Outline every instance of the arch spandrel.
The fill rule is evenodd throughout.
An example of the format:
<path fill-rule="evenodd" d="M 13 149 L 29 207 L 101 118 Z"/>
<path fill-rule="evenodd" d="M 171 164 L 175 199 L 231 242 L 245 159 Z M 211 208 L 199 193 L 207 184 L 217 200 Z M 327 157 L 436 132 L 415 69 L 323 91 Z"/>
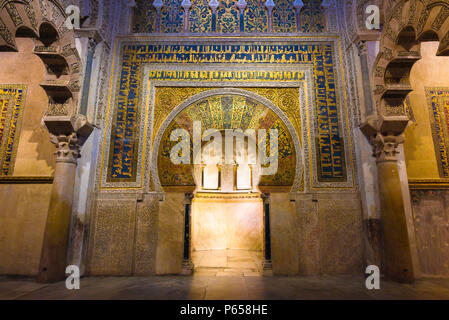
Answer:
<path fill-rule="evenodd" d="M 256 129 L 279 129 L 279 167 L 277 175 L 262 178 L 260 186 L 288 186 L 295 190 L 299 189 L 303 173 L 303 164 L 301 143 L 294 127 L 287 116 L 276 106 L 270 101 L 254 93 L 239 89 L 213 89 L 198 94 L 185 101 L 169 114 L 158 131 L 153 148 L 152 156 L 154 165 L 151 171 L 155 189 L 161 191 L 166 186 L 190 186 L 194 185 L 191 166 L 187 165 L 176 166 L 171 163 L 170 156 L 171 147 L 177 142 L 169 142 L 170 134 L 173 129 L 180 128 L 186 129 L 191 134 L 193 121 L 201 121 L 203 131 L 212 128 L 219 130 L 226 129 Z M 231 104 L 231 116 L 227 119 L 224 111 L 226 103 Z M 247 111 L 246 117 L 232 117 L 232 111 L 240 109 L 242 115 Z M 250 114 L 249 109 L 254 109 Z"/>

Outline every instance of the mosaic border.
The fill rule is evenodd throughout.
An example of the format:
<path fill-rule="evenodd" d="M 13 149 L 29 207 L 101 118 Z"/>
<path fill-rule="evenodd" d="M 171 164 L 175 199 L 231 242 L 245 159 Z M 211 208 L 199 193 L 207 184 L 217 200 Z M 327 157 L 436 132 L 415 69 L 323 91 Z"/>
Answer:
<path fill-rule="evenodd" d="M 354 178 L 353 174 L 354 164 L 353 162 L 354 156 L 352 148 L 352 139 L 348 139 L 351 128 L 348 117 L 349 110 L 346 110 L 346 104 L 341 101 L 347 101 L 342 75 L 343 62 L 341 59 L 341 44 L 339 38 L 334 36 L 326 37 L 307 37 L 289 36 L 281 39 L 278 37 L 266 37 L 266 39 L 262 39 L 268 45 L 272 42 L 277 42 L 281 41 L 286 44 L 298 43 L 298 41 L 310 43 L 333 42 L 334 46 L 333 54 L 334 58 L 334 68 L 338 101 L 338 110 L 340 121 L 341 136 L 345 145 L 345 153 L 347 180 L 346 182 L 318 182 L 316 178 L 316 156 L 312 153 L 310 158 L 310 162 L 313 168 L 310 178 L 311 184 L 311 189 L 319 192 L 323 192 L 327 189 L 354 189 Z M 166 37 L 164 40 L 157 37 L 145 37 L 143 38 L 136 36 L 134 41 L 125 40 L 120 37 L 116 39 L 116 55 L 114 58 L 114 68 L 118 68 L 120 62 L 120 58 L 118 52 L 124 43 L 137 45 L 146 43 L 152 39 L 157 39 L 160 43 L 168 42 L 172 43 L 176 38 L 176 43 L 183 44 L 188 44 L 193 42 L 196 44 L 208 43 L 213 39 L 214 44 L 218 38 L 228 41 L 232 38 L 239 40 L 236 44 L 246 43 L 252 39 L 249 37 L 242 39 L 238 37 L 225 37 L 207 36 L 186 40 L 181 37 Z M 103 180 L 97 179 L 97 186 L 109 188 L 131 188 L 142 189 L 144 186 L 140 184 L 131 185 L 128 183 L 117 185 L 118 184 L 105 185 Z M 116 71 L 111 78 L 111 82 L 115 85 L 118 75 Z M 314 117 L 314 110 L 309 110 L 309 119 Z M 312 121 L 309 132 L 314 132 L 315 128 Z M 312 138 L 311 142 L 312 150 L 315 143 Z M 111 86 L 111 91 L 115 92 L 115 86 Z M 309 161 L 305 152 L 305 163 Z M 240 83 L 232 86 L 243 87 Z M 236 66 L 236 64 L 229 63 L 230 66 Z M 311 99 L 314 99 L 314 95 L 310 95 Z M 306 185 L 309 180 L 306 176 Z M 109 127 L 105 127 L 106 133 Z M 183 84 L 178 81 L 177 85 Z M 100 168 L 103 162 L 99 163 Z M 308 170 L 304 170 L 306 175 Z M 256 40 L 260 43 L 261 39 Z M 309 86 L 308 91 L 312 90 Z M 110 123 L 110 118 L 107 124 Z M 109 135 L 105 134 L 106 138 Z M 110 102 L 108 107 L 110 109 Z"/>
<path fill-rule="evenodd" d="M 449 87 L 426 87 L 425 89 L 429 112 L 430 119 L 430 123 L 435 150 L 435 154 L 437 161 L 439 174 L 441 178 L 449 178 L 449 144 L 448 146 L 449 138 L 449 130 L 448 123 L 444 123 L 444 119 L 449 120 L 449 114 L 444 115 L 444 110 L 441 109 L 442 107 L 439 102 L 436 106 L 432 100 L 435 98 L 441 98 L 445 97 L 449 99 Z"/>
<path fill-rule="evenodd" d="M 0 146 L 0 176 L 9 176 L 13 175 L 14 168 L 19 142 L 22 125 L 25 106 L 26 101 L 27 87 L 26 85 L 0 85 L 0 99 L 4 99 L 8 100 L 8 107 L 5 122 L 4 132 L 1 145 Z M 14 120 L 14 129 L 11 128 Z"/>

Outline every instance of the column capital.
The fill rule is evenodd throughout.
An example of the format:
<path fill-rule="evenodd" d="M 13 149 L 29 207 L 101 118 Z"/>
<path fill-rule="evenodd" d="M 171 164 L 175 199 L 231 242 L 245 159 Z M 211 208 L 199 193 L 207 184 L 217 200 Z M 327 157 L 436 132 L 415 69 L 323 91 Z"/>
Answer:
<path fill-rule="evenodd" d="M 93 53 L 94 53 L 97 46 L 99 42 L 98 41 L 98 40 L 92 37 L 90 37 L 88 41 L 88 52 Z"/>
<path fill-rule="evenodd" d="M 366 43 L 366 41 L 362 40 L 359 41 L 355 43 L 358 50 L 358 55 L 360 56 L 369 54 L 368 53 Z"/>
<path fill-rule="evenodd" d="M 405 139 L 404 135 L 394 136 L 396 135 L 384 135 L 381 133 L 377 133 L 375 137 L 372 137 L 370 142 L 373 146 L 374 151 L 373 154 L 376 158 L 378 163 L 382 162 L 386 162 L 397 161 L 397 154 L 399 153 L 398 149 L 399 145 L 404 143 Z"/>
<path fill-rule="evenodd" d="M 56 157 L 56 162 L 76 163 L 78 158 L 80 157 L 80 149 L 90 135 L 93 130 L 93 126 L 88 122 L 86 117 L 82 115 L 77 114 L 71 117 L 65 116 L 46 116 L 43 120 L 50 134 L 51 142 L 55 145 L 57 149 L 55 153 Z"/>
<path fill-rule="evenodd" d="M 76 164 L 79 157 L 80 159 L 80 150 L 81 146 L 79 145 L 79 141 L 76 133 L 72 133 L 67 135 L 51 135 L 51 142 L 56 146 L 56 150 L 54 154 L 56 155 L 56 162 L 72 163 Z"/>
<path fill-rule="evenodd" d="M 390 116 L 374 115 L 368 117 L 365 123 L 360 128 L 373 147 L 373 154 L 376 158 L 378 163 L 390 161 L 396 161 L 398 152 L 397 149 L 399 145 L 405 142 L 404 132 L 408 125 L 409 121 L 408 117 L 404 116 Z"/>
<path fill-rule="evenodd" d="M 194 197 L 194 194 L 192 193 L 186 193 L 185 196 L 185 204 L 191 204 Z"/>
<path fill-rule="evenodd" d="M 261 196 L 263 200 L 264 204 L 270 204 L 270 193 L 262 193 Z"/>

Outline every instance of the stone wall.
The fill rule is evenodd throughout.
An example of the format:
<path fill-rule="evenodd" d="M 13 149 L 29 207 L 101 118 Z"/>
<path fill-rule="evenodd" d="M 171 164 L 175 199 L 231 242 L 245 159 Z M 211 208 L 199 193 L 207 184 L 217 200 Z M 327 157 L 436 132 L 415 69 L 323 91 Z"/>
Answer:
<path fill-rule="evenodd" d="M 192 250 L 219 250 L 228 249 L 258 251 L 262 251 L 263 245 L 263 202 L 261 198 L 250 194 L 240 194 L 203 195 L 197 196 L 193 199 L 192 208 Z"/>
<path fill-rule="evenodd" d="M 2 52 L 0 62 L 0 85 L 25 85 L 27 89 L 22 125 L 14 167 L 13 176 L 42 177 L 52 177 L 54 168 L 54 147 L 51 143 L 48 132 L 41 123 L 42 118 L 48 106 L 48 97 L 40 85 L 44 78 L 45 68 L 40 58 L 32 52 L 34 44 L 32 39 L 16 38 L 19 52 Z M 0 184 L 0 202 L 2 206 L 0 213 L 0 274 L 37 275 L 45 225 L 50 197 L 51 184 L 32 183 L 34 184 Z"/>
<path fill-rule="evenodd" d="M 169 192 L 164 195 L 164 200 L 160 201 L 159 194 L 145 194 L 140 200 L 138 195 L 121 193 L 99 194 L 93 212 L 89 250 L 88 273 L 92 275 L 122 275 L 181 274 L 183 258 L 184 214 L 185 205 L 184 193 L 178 192 Z M 363 230 L 360 197 L 354 193 L 303 195 L 292 196 L 288 193 L 272 193 L 270 199 L 270 218 L 273 273 L 279 275 L 310 275 L 361 274 L 364 269 Z"/>
<path fill-rule="evenodd" d="M 184 212 L 185 206 L 184 193 L 165 193 L 162 199 L 160 194 L 112 193 L 99 193 L 93 209 L 89 244 L 88 273 L 92 275 L 143 275 L 166 274 L 179 274 L 181 271 L 183 256 L 184 226 Z"/>
<path fill-rule="evenodd" d="M 414 219 L 414 225 L 416 234 L 418 251 L 421 271 L 423 275 L 440 276 L 449 276 L 449 190 L 411 190 Z"/>
<path fill-rule="evenodd" d="M 181 273 L 183 257 L 184 225 L 185 201 L 185 197 L 184 193 L 166 193 L 164 201 L 160 202 L 159 215 L 158 236 L 156 266 L 156 273 L 160 275 L 165 274 L 177 274 Z"/>
<path fill-rule="evenodd" d="M 409 179 L 439 179 L 440 177 L 434 141 L 432 135 L 430 106 L 426 92 L 426 88 L 445 88 L 449 91 L 449 81 L 447 75 L 447 70 L 449 70 L 449 57 L 437 57 L 436 53 L 439 43 L 437 42 L 422 43 L 422 53 L 423 59 L 417 62 L 412 69 L 410 76 L 410 81 L 414 90 L 409 96 L 408 100 L 412 111 L 413 120 L 416 122 L 406 130 L 406 140 L 404 146 L 407 167 L 407 171 Z"/>
<path fill-rule="evenodd" d="M 111 275 L 154 274 L 156 269 L 155 263 L 158 226 L 159 197 L 152 194 L 141 195 L 133 193 L 99 193 L 93 207 L 90 224 L 90 231 L 87 273 L 93 275 Z"/>
<path fill-rule="evenodd" d="M 447 76 L 447 70 L 449 70 L 449 58 L 435 56 L 439 42 L 422 43 L 422 59 L 415 64 L 410 75 L 410 81 L 414 90 L 409 96 L 408 101 L 414 123 L 406 130 L 406 140 L 404 147 L 407 172 L 411 187 L 411 202 L 413 214 L 413 226 L 415 233 L 419 267 L 423 276 L 449 276 L 449 254 L 448 256 L 449 235 L 447 222 L 449 218 L 447 207 L 449 198 L 447 190 L 439 190 L 442 185 L 447 185 L 448 168 L 441 152 L 447 152 L 447 133 L 438 134 L 437 130 L 446 130 L 448 118 L 444 110 L 434 110 L 431 101 L 437 101 L 442 108 L 446 108 L 447 94 L 449 90 L 449 82 Z M 441 124 L 436 122 L 435 113 L 440 118 Z M 439 143 L 446 146 L 440 148 Z"/>
<path fill-rule="evenodd" d="M 360 197 L 355 193 L 336 193 L 332 194 L 298 195 L 292 197 L 288 194 L 272 194 L 270 199 L 271 207 L 270 215 L 271 223 L 273 274 L 286 275 L 358 274 L 363 272 L 364 249 L 363 242 L 363 232 L 361 206 Z"/>
<path fill-rule="evenodd" d="M 0 274 L 17 275 L 36 275 L 38 270 L 46 220 L 48 210 L 50 194 L 52 186 L 51 184 L 0 184 L 0 201 L 1 205 L 0 216 Z"/>

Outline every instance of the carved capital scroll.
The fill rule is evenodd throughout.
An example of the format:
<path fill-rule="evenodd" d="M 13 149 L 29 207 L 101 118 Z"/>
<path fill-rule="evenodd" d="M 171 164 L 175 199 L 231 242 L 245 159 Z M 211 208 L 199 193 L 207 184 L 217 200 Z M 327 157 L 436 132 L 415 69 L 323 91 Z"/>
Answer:
<path fill-rule="evenodd" d="M 397 161 L 397 154 L 399 153 L 398 149 L 399 145 L 405 142 L 405 138 L 404 135 L 394 136 L 396 135 L 384 135 L 378 132 L 375 137 L 372 137 L 370 142 L 373 146 L 374 151 L 373 154 L 376 158 L 378 162 Z"/>
<path fill-rule="evenodd" d="M 78 158 L 80 157 L 80 147 L 78 138 L 76 133 L 74 132 L 68 135 L 60 135 L 56 136 L 51 134 L 51 142 L 56 146 L 56 150 L 54 154 L 56 155 L 56 162 L 76 163 Z"/>
<path fill-rule="evenodd" d="M 407 116 L 394 116 L 388 117 L 376 115 L 374 116 L 368 117 L 367 121 L 361 126 L 361 130 L 373 146 L 373 156 L 376 157 L 378 163 L 392 161 L 397 161 L 398 147 L 405 142 L 404 132 L 410 121 Z"/>
<path fill-rule="evenodd" d="M 56 147 L 56 162 L 75 163 L 76 165 L 77 160 L 80 156 L 80 149 L 87 139 L 93 130 L 93 126 L 88 122 L 85 116 L 77 114 L 71 117 L 63 116 L 47 116 L 44 118 L 44 122 L 51 136 L 51 141 Z"/>

